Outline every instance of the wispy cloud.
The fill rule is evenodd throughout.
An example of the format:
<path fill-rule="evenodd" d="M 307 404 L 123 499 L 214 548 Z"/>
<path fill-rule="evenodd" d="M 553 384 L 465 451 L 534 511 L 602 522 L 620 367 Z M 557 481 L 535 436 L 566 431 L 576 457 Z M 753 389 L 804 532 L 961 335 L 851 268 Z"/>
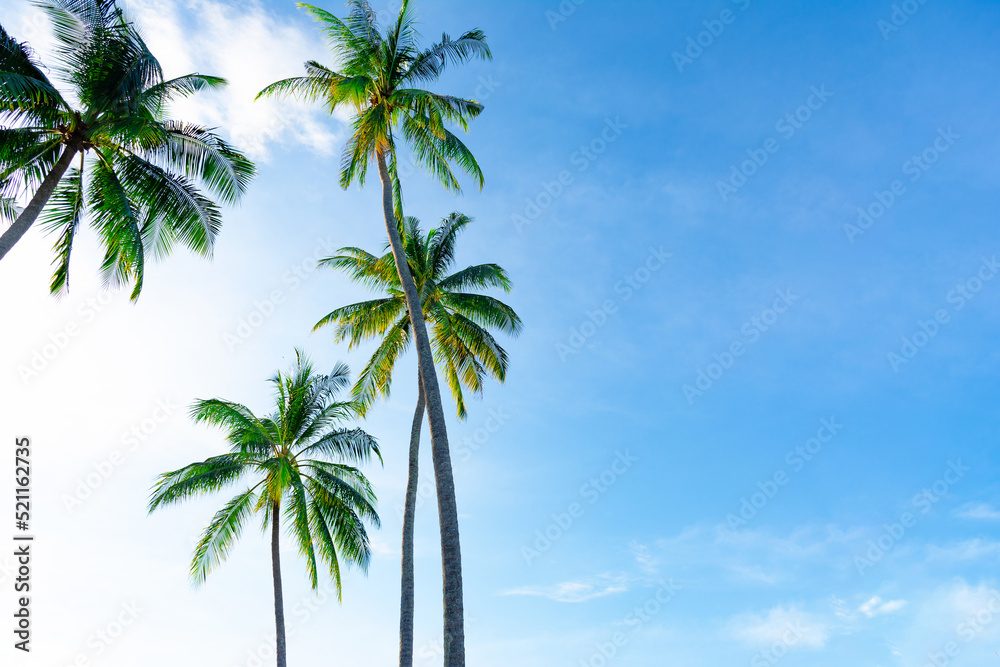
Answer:
<path fill-rule="evenodd" d="M 858 611 L 870 618 L 880 615 L 890 614 L 900 610 L 908 603 L 904 600 L 897 600 L 885 601 L 880 597 L 876 595 L 871 598 L 859 607 Z"/>
<path fill-rule="evenodd" d="M 209 0 L 133 0 L 132 4 L 151 50 L 160 60 L 168 77 L 196 71 L 222 76 L 230 82 L 224 90 L 196 96 L 176 103 L 174 112 L 177 117 L 216 127 L 229 134 L 234 142 L 257 159 L 267 159 L 270 144 L 287 141 L 321 154 L 330 154 L 334 150 L 337 137 L 329 118 L 317 109 L 296 100 L 253 100 L 257 93 L 273 81 L 302 74 L 302 63 L 309 59 L 322 59 L 328 51 L 303 17 L 302 23 L 281 19 L 255 2 L 234 4 Z"/>
<path fill-rule="evenodd" d="M 253 99 L 263 88 L 276 80 L 302 75 L 305 60 L 329 58 L 329 52 L 303 12 L 300 20 L 284 19 L 267 10 L 257 0 L 235 3 L 212 0 L 132 0 L 126 5 L 168 78 L 196 72 L 224 77 L 230 84 L 222 90 L 202 92 L 190 98 L 176 101 L 171 111 L 174 118 L 215 128 L 255 159 L 267 161 L 272 144 L 285 143 L 323 155 L 332 155 L 348 119 L 348 112 L 338 113 L 333 119 L 318 107 L 295 99 Z M 9 28 L 17 38 L 29 41 L 45 64 L 56 62 L 48 17 L 39 7 L 17 7 Z"/>
<path fill-rule="evenodd" d="M 813 648 L 822 648 L 828 640 L 830 633 L 827 624 L 810 614 L 795 607 L 777 606 L 762 614 L 743 614 L 731 619 L 727 627 L 729 633 L 733 638 L 755 647 L 767 647 L 776 644 L 783 644 L 789 647 L 798 646 Z"/>
<path fill-rule="evenodd" d="M 659 572 L 659 561 L 651 552 L 648 546 L 647 546 L 634 541 L 628 546 L 640 570 L 645 574 L 650 576 L 655 575 Z"/>
<path fill-rule="evenodd" d="M 970 503 L 965 505 L 957 511 L 956 515 L 961 518 L 981 520 L 997 521 L 1000 520 L 1000 511 L 987 503 Z"/>
<path fill-rule="evenodd" d="M 568 581 L 549 586 L 528 586 L 502 591 L 500 595 L 513 596 L 534 596 L 547 598 L 556 602 L 573 603 L 581 603 L 589 600 L 627 591 L 629 579 L 623 575 L 601 575 L 590 581 Z"/>
<path fill-rule="evenodd" d="M 970 561 L 1000 553 L 1000 542 L 975 538 L 943 547 L 932 545 L 928 547 L 928 558 L 932 560 L 955 561 Z"/>

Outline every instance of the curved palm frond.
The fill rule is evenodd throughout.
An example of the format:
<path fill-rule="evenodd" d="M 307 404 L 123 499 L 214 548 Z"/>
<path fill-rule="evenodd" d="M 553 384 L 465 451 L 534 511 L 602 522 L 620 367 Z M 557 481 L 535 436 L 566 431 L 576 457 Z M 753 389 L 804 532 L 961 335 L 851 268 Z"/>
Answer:
<path fill-rule="evenodd" d="M 84 219 L 97 230 L 105 251 L 101 271 L 107 286 L 132 285 L 132 299 L 137 299 L 142 289 L 146 256 L 165 257 L 178 241 L 203 256 L 209 256 L 222 222 L 218 204 L 201 191 L 223 203 L 236 204 L 242 197 L 255 174 L 255 166 L 239 151 L 209 129 L 167 118 L 169 102 L 227 84 L 223 78 L 195 73 L 165 80 L 161 65 L 144 40 L 136 24 L 113 0 L 42 0 L 38 4 L 48 15 L 55 43 L 55 79 L 67 85 L 66 95 L 50 81 L 31 50 L 0 27 L 0 122 L 9 126 L 0 129 L 0 200 L 34 195 L 45 177 L 52 172 L 64 150 L 92 156 L 87 167 L 66 172 L 67 185 L 56 189 L 42 218 L 47 230 L 58 231 L 51 291 L 58 294 L 68 289 L 69 263 L 73 243 Z M 26 228 L 23 223 L 4 240 L 4 253 L 20 238 Z M 85 187 L 80 188 L 81 172 L 87 177 Z"/>
<path fill-rule="evenodd" d="M 435 359 L 447 377 L 459 417 L 468 415 L 463 388 L 480 396 L 487 374 L 503 383 L 508 365 L 508 355 L 491 334 L 491 328 L 512 336 L 520 335 L 523 325 L 513 308 L 494 297 L 465 290 L 497 288 L 509 293 L 512 283 L 506 271 L 494 263 L 471 266 L 449 275 L 448 271 L 455 260 L 455 247 L 459 235 L 473 220 L 457 211 L 444 218 L 438 226 L 425 234 L 420 229 L 418 219 L 411 217 L 402 218 L 403 243 L 413 277 L 422 299 L 425 317 L 432 331 L 432 347 Z M 314 330 L 334 325 L 336 341 L 347 341 L 352 349 L 366 340 L 379 339 L 379 344 L 356 380 L 352 393 L 364 414 L 377 398 L 389 396 L 393 369 L 398 359 L 407 349 L 411 335 L 408 317 L 391 254 L 377 256 L 358 248 L 345 248 L 336 256 L 326 259 L 323 264 L 344 271 L 357 282 L 384 292 L 387 296 L 344 306 L 329 313 L 316 324 Z"/>
<path fill-rule="evenodd" d="M 219 399 L 197 401 L 190 411 L 194 421 L 222 427 L 233 451 L 160 476 L 151 493 L 149 511 L 201 495 L 211 494 L 248 477 L 253 485 L 227 503 L 212 519 L 196 547 L 191 569 L 193 579 L 199 584 L 225 559 L 249 518 L 258 516 L 264 529 L 278 530 L 278 521 L 286 524 L 304 560 L 311 587 L 317 588 L 321 563 L 328 569 L 340 595 L 341 559 L 364 568 L 371 556 L 365 524 L 379 525 L 374 491 L 362 472 L 346 462 L 363 462 L 381 456 L 377 441 L 362 430 L 341 425 L 359 413 L 354 401 L 337 401 L 338 394 L 350 387 L 349 368 L 337 363 L 329 374 L 315 373 L 310 359 L 297 348 L 292 369 L 275 373 L 269 380 L 274 390 L 274 412 L 268 417 L 257 417 L 244 405 Z"/>
<path fill-rule="evenodd" d="M 238 539 L 247 520 L 252 514 L 253 508 L 257 501 L 255 488 L 251 488 L 235 497 L 216 513 L 197 544 L 191 566 L 191 575 L 196 584 L 203 584 L 209 573 L 226 558 L 232 546 Z"/>

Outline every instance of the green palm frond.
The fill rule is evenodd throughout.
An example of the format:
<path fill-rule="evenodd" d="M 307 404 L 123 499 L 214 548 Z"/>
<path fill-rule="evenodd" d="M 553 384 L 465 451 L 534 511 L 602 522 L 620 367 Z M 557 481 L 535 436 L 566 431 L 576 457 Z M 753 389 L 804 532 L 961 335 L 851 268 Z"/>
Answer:
<path fill-rule="evenodd" d="M 300 476 L 296 475 L 290 479 L 290 488 L 289 499 L 286 505 L 284 520 L 286 524 L 291 526 L 294 539 L 300 555 L 305 561 L 308 578 L 313 589 L 318 588 L 318 572 L 314 538 L 309 519 L 307 493 Z"/>
<path fill-rule="evenodd" d="M 258 456 L 267 456 L 276 451 L 279 433 L 269 421 L 257 418 L 245 405 L 219 399 L 197 400 L 189 412 L 195 423 L 202 423 L 223 428 L 226 432 L 228 441 L 232 447 L 234 452 L 250 454 Z"/>
<path fill-rule="evenodd" d="M 103 204 L 93 212 L 92 225 L 101 236 L 105 249 L 105 256 L 101 266 L 101 273 L 106 286 L 120 287 L 133 282 L 134 288 L 131 297 L 134 301 L 141 291 L 144 274 L 145 253 L 139 220 L 140 213 L 113 169 L 110 156 L 99 152 L 100 159 L 94 160 L 90 179 L 89 196 L 92 201 L 99 201 Z"/>
<path fill-rule="evenodd" d="M 381 456 L 377 441 L 359 428 L 345 427 L 343 423 L 356 417 L 359 410 L 353 401 L 339 401 L 337 396 L 351 385 L 348 367 L 338 363 L 329 374 L 317 373 L 307 355 L 297 349 L 292 369 L 275 373 L 269 381 L 274 391 L 274 411 L 269 417 L 258 417 L 241 404 L 219 399 L 197 401 L 190 412 L 195 421 L 222 427 L 232 451 L 160 476 L 154 487 L 149 504 L 150 511 L 200 495 L 212 494 L 238 481 L 249 479 L 253 486 L 227 503 L 211 520 L 196 548 L 191 572 L 198 584 L 225 559 L 249 518 L 256 515 L 263 529 L 277 530 L 279 521 L 285 525 L 303 557 L 311 586 L 318 587 L 320 569 L 328 570 L 340 594 L 342 561 L 365 568 L 371 556 L 365 524 L 379 526 L 375 493 L 362 471 L 346 463 L 363 462 Z"/>
<path fill-rule="evenodd" d="M 388 331 L 364 368 L 359 375 L 352 392 L 365 414 L 378 396 L 386 397 L 390 396 L 392 373 L 398 359 L 409 347 L 411 332 L 408 314 Z"/>
<path fill-rule="evenodd" d="M 218 203 L 235 204 L 242 198 L 257 170 L 248 159 L 213 130 L 167 118 L 170 102 L 227 84 L 223 78 L 195 73 L 165 80 L 160 63 L 148 47 L 135 22 L 112 0 L 41 0 L 38 4 L 48 15 L 54 39 L 55 63 L 51 68 L 55 80 L 68 88 L 64 95 L 49 78 L 31 50 L 0 27 L 0 125 L 0 200 L 32 196 L 66 150 L 91 156 L 83 171 L 85 188 L 78 187 L 79 171 L 68 171 L 69 186 L 59 189 L 42 219 L 51 230 L 58 230 L 51 289 L 55 294 L 68 290 L 69 260 L 72 246 L 83 220 L 96 229 L 103 246 L 102 278 L 111 286 L 131 285 L 134 300 L 142 290 L 146 255 L 163 258 L 179 242 L 202 256 L 210 256 L 222 222 Z"/>
<path fill-rule="evenodd" d="M 442 296 L 442 302 L 455 312 L 467 317 L 472 321 L 484 327 L 491 327 L 513 336 L 519 335 L 523 327 L 523 323 L 512 308 L 495 298 L 487 295 L 461 292 L 448 292 Z"/>
<path fill-rule="evenodd" d="M 85 204 L 83 173 L 80 168 L 74 168 L 68 172 L 58 186 L 44 213 L 41 221 L 44 228 L 50 232 L 57 232 L 58 236 L 54 248 L 56 252 L 54 263 L 56 267 L 50 285 L 50 291 L 55 294 L 61 294 L 69 290 L 69 262 L 75 236 L 80 226 Z"/>
<path fill-rule="evenodd" d="M 365 340 L 385 333 L 390 327 L 394 326 L 406 309 L 405 302 L 401 295 L 396 294 L 391 297 L 353 304 L 333 311 L 322 318 L 314 327 L 314 331 L 329 325 L 335 326 L 335 340 L 339 342 L 348 341 L 350 350 Z"/>
<path fill-rule="evenodd" d="M 497 342 L 489 330 L 496 330 L 512 336 L 520 335 L 523 325 L 513 308 L 494 297 L 469 291 L 496 288 L 509 293 L 512 283 L 506 271 L 496 264 L 480 264 L 447 274 L 454 262 L 457 239 L 473 220 L 457 211 L 444 218 L 436 228 L 423 234 L 415 217 L 400 217 L 404 250 L 423 305 L 423 312 L 431 330 L 434 357 L 448 381 L 460 418 L 465 418 L 467 411 L 463 389 L 481 395 L 486 375 L 504 382 L 508 365 L 507 353 Z M 391 253 L 377 256 L 358 248 L 343 248 L 338 255 L 324 260 L 323 264 L 344 271 L 357 282 L 383 292 L 386 296 L 338 308 L 321 319 L 313 329 L 335 326 L 335 340 L 348 342 L 351 349 L 368 340 L 378 340 L 379 344 L 357 378 L 352 393 L 364 414 L 377 398 L 389 396 L 393 370 L 398 359 L 408 348 L 411 334 L 408 317 Z"/>
<path fill-rule="evenodd" d="M 377 289 L 399 285 L 398 275 L 391 253 L 377 257 L 359 248 L 351 247 L 346 247 L 339 250 L 339 254 L 318 260 L 317 266 L 339 269 L 348 273 L 354 281 L 371 288 Z"/>
<path fill-rule="evenodd" d="M 446 277 L 438 283 L 438 288 L 451 292 L 469 289 L 484 289 L 497 288 L 509 294 L 512 286 L 509 276 L 503 268 L 495 264 L 482 264 L 468 267 Z"/>
<path fill-rule="evenodd" d="M 243 196 L 256 173 L 256 167 L 237 150 L 210 130 L 191 124 L 169 122 L 164 124 L 167 133 L 166 142 L 152 151 L 152 155 L 163 160 L 166 165 L 179 171 L 188 178 L 197 179 L 225 202 L 234 204 Z"/>
<path fill-rule="evenodd" d="M 298 456 L 311 456 L 319 454 L 332 459 L 339 459 L 366 462 L 374 455 L 382 462 L 382 457 L 376 440 L 361 429 L 342 429 L 328 433 L 300 451 Z"/>
<path fill-rule="evenodd" d="M 431 82 L 436 80 L 443 74 L 445 67 L 449 64 L 460 64 L 477 57 L 483 60 L 492 60 L 492 54 L 486 42 L 485 32 L 475 29 L 465 33 L 453 41 L 447 34 L 443 34 L 441 41 L 415 56 L 408 70 L 403 78 L 403 82 Z"/>
<path fill-rule="evenodd" d="M 239 480 L 254 460 L 247 456 L 235 454 L 226 454 L 192 464 L 173 472 L 161 475 L 154 487 L 149 504 L 149 512 L 159 507 L 183 501 L 197 495 L 216 492 Z"/>
<path fill-rule="evenodd" d="M 14 199 L 0 195 L 0 223 L 12 223 L 16 218 L 20 211 Z M 0 188 L 0 192 L 2 192 L 2 188 Z"/>
<path fill-rule="evenodd" d="M 197 585 L 203 583 L 212 570 L 226 558 L 230 550 L 241 534 L 246 521 L 253 514 L 253 508 L 257 501 L 257 496 L 254 487 L 236 496 L 217 512 L 196 546 L 190 574 Z"/>

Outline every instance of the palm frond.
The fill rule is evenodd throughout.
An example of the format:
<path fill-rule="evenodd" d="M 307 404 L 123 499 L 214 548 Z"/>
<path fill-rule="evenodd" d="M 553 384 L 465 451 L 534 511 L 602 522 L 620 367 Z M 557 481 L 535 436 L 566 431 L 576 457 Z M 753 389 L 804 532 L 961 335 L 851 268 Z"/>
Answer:
<path fill-rule="evenodd" d="M 386 334 L 360 374 L 351 393 L 362 407 L 362 413 L 366 412 L 378 396 L 388 397 L 390 394 L 392 375 L 396 362 L 409 345 L 411 334 L 408 315 L 402 318 Z"/>
<path fill-rule="evenodd" d="M 285 508 L 285 520 L 292 528 L 292 533 L 295 539 L 299 554 L 305 560 L 307 573 L 311 587 L 315 590 L 318 586 L 318 572 L 316 555 L 308 510 L 308 499 L 306 490 L 300 478 L 296 475 L 291 478 L 289 499 Z"/>
<path fill-rule="evenodd" d="M 420 53 L 411 64 L 403 80 L 417 82 L 432 82 L 439 78 L 448 64 L 460 64 L 477 57 L 483 60 L 492 60 L 492 54 L 486 42 L 486 36 L 482 30 L 474 29 L 462 34 L 457 40 L 452 40 L 446 33 L 442 35 L 441 41 Z"/>
<path fill-rule="evenodd" d="M 330 432 L 298 453 L 298 457 L 324 456 L 330 459 L 355 461 L 364 463 L 370 460 L 373 455 L 382 461 L 381 455 L 377 440 L 360 428 L 341 429 Z"/>
<path fill-rule="evenodd" d="M 210 130 L 191 124 L 168 122 L 165 126 L 167 133 L 166 140 L 150 152 L 150 160 L 163 160 L 163 166 L 168 166 L 179 171 L 188 178 L 200 180 L 211 191 L 227 203 L 237 203 L 245 193 L 256 172 L 256 167 L 243 154 Z"/>
<path fill-rule="evenodd" d="M 511 292 L 512 284 L 508 274 L 503 268 L 495 264 L 482 264 L 467 267 L 438 281 L 438 288 L 445 291 L 454 292 L 470 289 L 481 289 L 498 288 L 507 293 Z"/>
<path fill-rule="evenodd" d="M 53 262 L 55 269 L 50 284 L 50 291 L 54 294 L 63 294 L 69 290 L 69 263 L 74 240 L 81 223 L 85 205 L 83 178 L 82 168 L 72 168 L 61 180 L 43 212 L 40 223 L 47 232 L 58 232 L 58 238 L 54 245 L 55 257 Z"/>
<path fill-rule="evenodd" d="M 252 515 L 257 498 L 255 487 L 236 496 L 216 513 L 197 544 L 191 567 L 191 575 L 196 584 L 203 583 L 212 570 L 226 558 L 230 550 L 241 534 L 246 520 Z"/>
<path fill-rule="evenodd" d="M 92 211 L 92 225 L 99 231 L 105 250 L 105 256 L 100 269 L 106 285 L 118 287 L 133 281 L 135 285 L 130 299 L 135 300 L 141 291 L 143 282 L 145 255 L 139 220 L 140 214 L 114 170 L 109 156 L 98 152 L 99 160 L 94 160 L 90 181 L 88 199 L 96 204 Z"/>
<path fill-rule="evenodd" d="M 225 454 L 186 466 L 178 470 L 161 475 L 155 484 L 148 505 L 148 511 L 152 512 L 160 507 L 184 501 L 192 497 L 216 492 L 238 481 L 253 461 L 250 457 L 238 454 Z"/>

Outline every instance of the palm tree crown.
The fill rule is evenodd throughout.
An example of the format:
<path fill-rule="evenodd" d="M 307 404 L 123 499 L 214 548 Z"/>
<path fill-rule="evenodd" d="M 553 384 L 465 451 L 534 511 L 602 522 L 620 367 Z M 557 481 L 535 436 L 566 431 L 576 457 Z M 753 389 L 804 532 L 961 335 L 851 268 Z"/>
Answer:
<path fill-rule="evenodd" d="M 199 400 L 190 411 L 194 420 L 224 428 L 231 451 L 162 475 L 154 487 L 149 504 L 149 512 L 197 496 L 211 494 L 242 482 L 248 485 L 215 514 L 196 547 L 190 573 L 198 584 L 226 557 L 248 520 L 258 514 L 264 529 L 283 519 L 304 559 L 312 588 L 317 588 L 319 563 L 325 563 L 340 595 L 341 587 L 340 558 L 366 570 L 372 551 L 363 521 L 379 526 L 374 491 L 361 471 L 342 462 L 366 462 L 373 454 L 381 458 L 376 440 L 359 428 L 338 428 L 337 424 L 356 415 L 359 407 L 353 402 L 336 402 L 336 394 L 349 385 L 349 370 L 339 363 L 329 376 L 314 373 L 311 364 L 302 352 L 296 350 L 296 364 L 290 373 L 278 373 L 270 380 L 275 390 L 275 409 L 268 417 L 258 417 L 241 404 L 218 399 Z"/>
<path fill-rule="evenodd" d="M 218 205 L 199 190 L 199 184 L 225 203 L 234 203 L 242 197 L 256 170 L 249 160 L 207 128 L 166 118 L 170 101 L 225 84 L 223 78 L 192 74 L 168 80 L 134 24 L 112 0 L 46 0 L 40 4 L 52 20 L 57 56 L 52 72 L 67 86 L 67 94 L 56 88 L 28 45 L 18 42 L 0 26 L 0 219 L 15 222 L 0 238 L 0 259 L 46 208 L 41 220 L 46 230 L 57 235 L 51 291 L 58 293 L 68 289 L 70 253 L 81 222 L 86 218 L 99 235 L 105 251 L 101 272 L 109 285 L 133 284 L 132 299 L 141 292 L 146 256 L 164 257 L 177 241 L 203 256 L 210 256 L 222 221 Z M 12 203 L 19 197 L 33 198 L 20 214 Z"/>
<path fill-rule="evenodd" d="M 456 238 L 473 219 L 459 213 L 452 213 L 434 229 L 423 235 L 416 218 L 406 217 L 403 241 L 410 270 L 420 294 L 423 314 L 430 326 L 435 361 L 447 378 L 460 418 L 467 416 L 462 386 L 476 394 L 482 393 L 484 379 L 487 375 L 504 382 L 509 356 L 489 332 L 490 327 L 511 335 L 520 334 L 523 323 L 511 307 L 493 297 L 468 291 L 497 288 L 509 293 L 511 285 L 507 272 L 497 264 L 479 264 L 448 274 L 455 261 Z M 354 395 L 367 409 L 377 395 L 389 395 L 392 371 L 398 358 L 409 346 L 411 339 L 410 321 L 392 253 L 387 250 L 377 257 L 359 248 L 349 247 L 340 250 L 340 254 L 319 261 L 319 265 L 342 269 L 360 283 L 388 294 L 384 297 L 354 304 L 334 310 L 319 321 L 314 330 L 333 324 L 337 341 L 348 341 L 350 348 L 378 336 L 381 342 L 355 384 Z"/>
<path fill-rule="evenodd" d="M 322 31 L 340 66 L 336 71 L 312 60 L 305 64 L 306 75 L 282 80 L 268 86 L 258 96 L 289 95 L 324 104 L 331 113 L 339 106 L 349 105 L 356 114 L 341 160 L 340 184 L 345 188 L 355 181 L 363 186 L 370 160 L 378 154 L 386 155 L 395 184 L 396 219 L 401 222 L 401 199 L 396 162 L 394 131 L 400 132 L 413 151 L 416 162 L 425 167 L 448 189 L 459 192 L 460 185 L 451 165 L 455 164 L 475 178 L 481 188 L 485 179 L 476 160 L 464 143 L 445 126 L 448 122 L 467 130 L 469 121 L 479 115 L 483 108 L 480 103 L 458 97 L 433 93 L 416 87 L 438 80 L 448 64 L 462 63 L 474 57 L 488 59 L 492 57 L 483 32 L 477 29 L 466 32 L 454 40 L 444 33 L 439 42 L 427 48 L 418 47 L 414 15 L 408 0 L 404 0 L 396 20 L 383 35 L 374 11 L 366 0 L 351 0 L 349 17 L 342 20 L 323 9 L 303 3 L 299 4 L 322 24 Z"/>

